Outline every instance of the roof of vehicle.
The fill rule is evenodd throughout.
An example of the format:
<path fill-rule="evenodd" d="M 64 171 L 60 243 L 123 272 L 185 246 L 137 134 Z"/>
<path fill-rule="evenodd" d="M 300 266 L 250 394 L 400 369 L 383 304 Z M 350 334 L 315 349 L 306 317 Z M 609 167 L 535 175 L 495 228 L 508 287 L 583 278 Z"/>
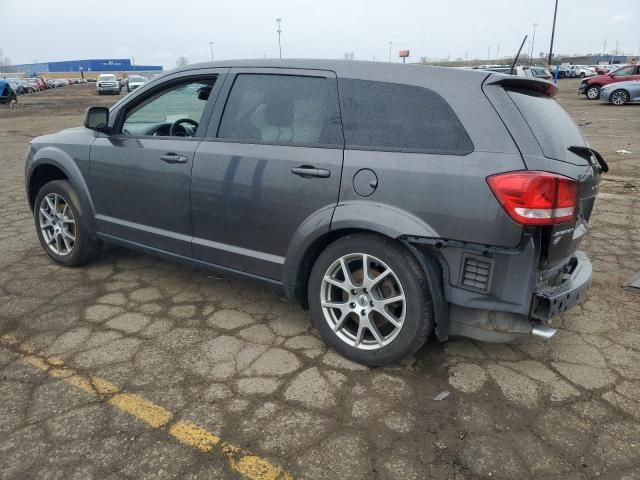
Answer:
<path fill-rule="evenodd" d="M 428 66 L 419 64 L 407 64 L 365 61 L 353 61 L 322 59 L 250 59 L 248 60 L 227 60 L 194 64 L 172 70 L 166 73 L 172 73 L 197 69 L 213 68 L 284 68 L 322 70 L 333 71 L 338 77 L 402 83 L 406 82 L 411 83 L 426 75 L 440 76 L 452 78 L 462 78 L 480 83 L 487 77 L 487 72 L 443 67 Z"/>

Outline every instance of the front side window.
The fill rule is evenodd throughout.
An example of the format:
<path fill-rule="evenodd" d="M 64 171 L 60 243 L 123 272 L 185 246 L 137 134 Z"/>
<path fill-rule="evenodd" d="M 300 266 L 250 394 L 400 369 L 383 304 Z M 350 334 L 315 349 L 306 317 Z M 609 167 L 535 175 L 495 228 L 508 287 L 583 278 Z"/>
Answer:
<path fill-rule="evenodd" d="M 335 81 L 327 78 L 286 75 L 260 74 L 239 74 L 236 78 L 226 104 L 218 132 L 217 138 L 254 143 L 262 143 L 302 145 L 343 145 L 335 89 Z"/>
<path fill-rule="evenodd" d="M 343 124 L 346 146 L 353 148 L 387 149 L 398 150 L 423 151 L 427 153 L 466 154 L 473 151 L 473 145 L 463 125 L 447 102 L 439 95 L 432 90 L 415 86 L 364 80 L 340 79 L 338 83 Z"/>
<path fill-rule="evenodd" d="M 125 135 L 183 136 L 194 136 L 200 122 L 215 80 L 215 78 L 182 81 L 162 90 L 126 112 L 121 132 Z"/>
<path fill-rule="evenodd" d="M 631 66 L 629 67 L 625 67 L 618 70 L 614 72 L 615 77 L 616 76 L 630 76 L 634 74 L 634 68 L 635 67 Z"/>

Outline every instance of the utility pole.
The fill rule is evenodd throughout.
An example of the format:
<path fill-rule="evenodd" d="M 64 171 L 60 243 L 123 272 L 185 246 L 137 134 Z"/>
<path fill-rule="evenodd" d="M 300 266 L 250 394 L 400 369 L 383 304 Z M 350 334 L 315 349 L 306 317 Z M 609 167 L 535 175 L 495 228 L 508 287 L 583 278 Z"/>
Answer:
<path fill-rule="evenodd" d="M 499 58 L 500 46 L 498 43 L 497 47 L 496 58 L 498 61 L 499 63 Z"/>
<path fill-rule="evenodd" d="M 619 42 L 620 41 L 616 40 L 616 44 L 615 51 L 614 55 L 617 56 L 619 52 Z"/>
<path fill-rule="evenodd" d="M 389 62 L 392 62 L 392 41 L 389 41 Z"/>
<path fill-rule="evenodd" d="M 210 41 L 209 44 L 210 45 L 210 49 L 211 61 L 215 60 L 214 59 L 213 46 L 213 41 Z"/>
<path fill-rule="evenodd" d="M 279 58 L 282 58 L 281 38 L 281 21 L 283 21 L 279 18 L 276 19 L 277 25 L 278 40 L 279 52 Z"/>
<path fill-rule="evenodd" d="M 530 60 L 530 65 L 532 64 L 533 52 L 534 54 L 535 35 L 536 31 L 537 23 L 533 23 L 533 33 L 531 45 Z"/>
<path fill-rule="evenodd" d="M 602 53 L 604 57 L 606 54 L 606 49 L 607 41 L 605 37 L 604 41 Z"/>
<path fill-rule="evenodd" d="M 491 56 L 491 48 L 489 45 L 488 49 L 487 60 L 490 60 Z"/>
<path fill-rule="evenodd" d="M 551 64 L 553 53 L 553 47 L 555 31 L 557 12 L 558 4 L 558 0 L 555 0 L 555 4 L 553 20 L 552 31 L 548 59 L 547 68 L 550 72 L 551 68 Z"/>

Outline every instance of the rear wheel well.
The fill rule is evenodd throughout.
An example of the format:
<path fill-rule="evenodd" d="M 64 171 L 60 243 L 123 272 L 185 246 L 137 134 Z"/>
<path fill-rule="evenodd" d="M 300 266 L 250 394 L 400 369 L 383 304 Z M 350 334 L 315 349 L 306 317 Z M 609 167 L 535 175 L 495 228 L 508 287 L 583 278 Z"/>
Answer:
<path fill-rule="evenodd" d="M 34 210 L 34 202 L 37 195 L 41 188 L 50 181 L 68 179 L 67 175 L 60 169 L 53 165 L 45 164 L 37 167 L 29 179 L 28 194 L 28 198 L 31 209 Z"/>
<path fill-rule="evenodd" d="M 340 238 L 354 234 L 374 234 L 395 241 L 392 237 L 387 236 L 374 231 L 362 229 L 339 229 L 341 230 L 332 231 L 315 240 L 306 251 L 299 265 L 296 277 L 295 290 L 295 299 L 304 309 L 308 309 L 308 299 L 307 292 L 309 279 L 313 265 L 321 253 L 326 247 Z M 430 255 L 426 248 L 417 249 L 417 253 L 410 250 L 411 255 Z M 439 268 L 437 273 L 441 278 L 443 274 L 439 261 L 435 261 Z M 407 247 L 401 242 L 399 242 L 403 249 Z"/>

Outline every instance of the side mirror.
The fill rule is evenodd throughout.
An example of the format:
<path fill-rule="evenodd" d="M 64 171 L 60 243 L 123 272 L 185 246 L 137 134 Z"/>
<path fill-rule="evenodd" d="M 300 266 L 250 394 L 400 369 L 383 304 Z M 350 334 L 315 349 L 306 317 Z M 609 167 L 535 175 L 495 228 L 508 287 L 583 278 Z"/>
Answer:
<path fill-rule="evenodd" d="M 105 107 L 97 107 L 89 107 L 85 112 L 84 127 L 95 131 L 104 132 L 108 130 L 109 109 Z"/>

